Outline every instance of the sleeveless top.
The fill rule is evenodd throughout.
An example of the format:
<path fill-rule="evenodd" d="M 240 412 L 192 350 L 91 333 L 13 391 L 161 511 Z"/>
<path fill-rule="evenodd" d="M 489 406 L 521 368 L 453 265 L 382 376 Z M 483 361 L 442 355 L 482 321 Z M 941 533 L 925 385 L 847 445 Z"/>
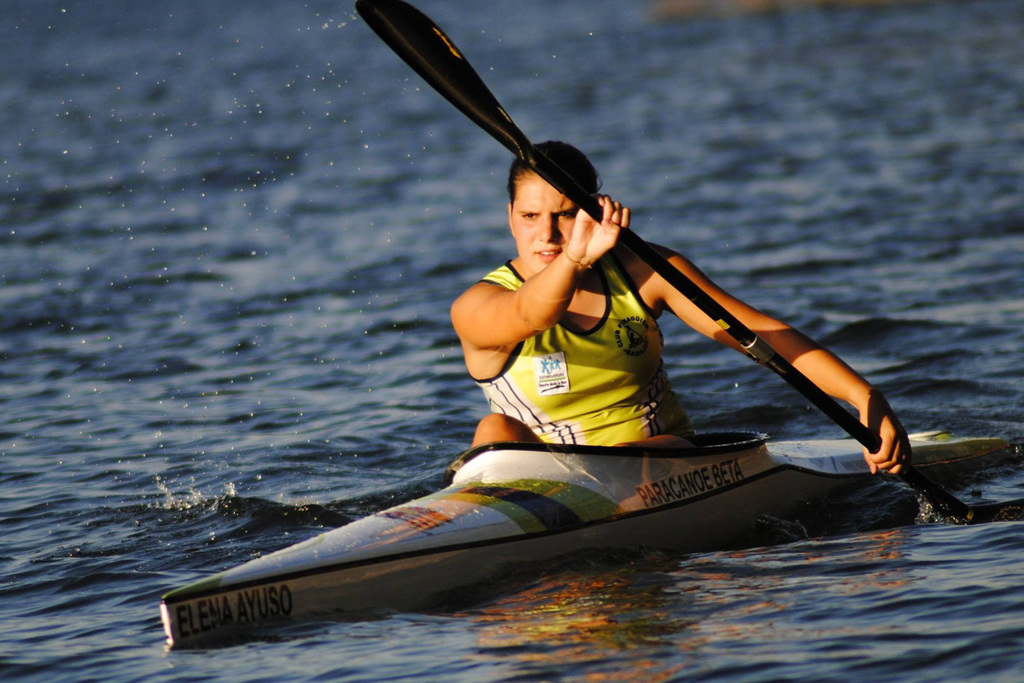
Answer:
<path fill-rule="evenodd" d="M 555 443 L 614 445 L 661 434 L 692 435 L 692 425 L 676 394 L 672 391 L 662 362 L 663 336 L 652 312 L 647 308 L 621 263 L 614 255 L 606 255 L 595 266 L 605 293 L 605 314 L 596 326 L 585 332 L 575 332 L 560 324 L 518 344 L 501 373 L 492 379 L 476 380 L 487 398 L 492 412 L 502 413 L 526 423 L 543 441 Z M 515 291 L 524 283 L 509 261 L 482 280 Z"/>

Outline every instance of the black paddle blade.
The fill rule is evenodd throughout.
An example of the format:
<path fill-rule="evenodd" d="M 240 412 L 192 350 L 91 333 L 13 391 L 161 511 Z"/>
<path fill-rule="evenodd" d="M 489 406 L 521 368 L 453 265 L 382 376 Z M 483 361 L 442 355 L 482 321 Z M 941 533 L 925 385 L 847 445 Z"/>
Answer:
<path fill-rule="evenodd" d="M 949 522 L 969 525 L 1001 521 L 1013 521 L 1024 519 L 1024 499 L 989 504 L 969 505 L 959 500 L 939 485 L 933 482 L 913 467 L 905 467 L 899 475 L 908 485 L 923 496 L 935 509 L 941 515 Z"/>
<path fill-rule="evenodd" d="M 970 517 L 966 520 L 966 524 L 977 524 L 1002 521 L 1015 521 L 1024 519 L 1024 498 L 1011 501 L 973 506 L 970 509 Z"/>
<path fill-rule="evenodd" d="M 942 517 L 951 522 L 963 524 L 969 523 L 975 514 L 972 508 L 956 498 L 943 488 L 929 479 L 912 466 L 904 466 L 898 476 L 915 491 L 921 495 Z"/>
<path fill-rule="evenodd" d="M 379 37 L 429 84 L 472 120 L 520 158 L 529 161 L 533 155 L 532 145 L 489 90 L 455 44 L 432 20 L 416 8 L 400 0 L 357 0 L 355 6 L 358 12 Z"/>
<path fill-rule="evenodd" d="M 437 24 L 416 8 L 401 0 L 356 0 L 356 10 L 380 38 L 430 85 L 468 117 L 522 160 L 539 175 L 597 220 L 601 220 L 602 210 L 597 200 L 583 189 L 576 180 L 534 147 L 527 137 L 516 125 L 454 43 Z"/>

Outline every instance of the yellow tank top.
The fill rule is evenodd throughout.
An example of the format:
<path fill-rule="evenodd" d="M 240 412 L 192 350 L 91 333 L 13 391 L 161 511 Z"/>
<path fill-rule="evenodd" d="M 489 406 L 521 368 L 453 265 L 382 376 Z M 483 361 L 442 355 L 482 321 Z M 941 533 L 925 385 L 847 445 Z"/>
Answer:
<path fill-rule="evenodd" d="M 662 434 L 692 435 L 692 425 L 676 394 L 672 391 L 662 363 L 663 338 L 659 326 L 616 257 L 610 254 L 599 261 L 596 268 L 606 295 L 606 314 L 596 326 L 585 333 L 573 332 L 560 324 L 520 343 L 498 377 L 476 381 L 487 397 L 492 411 L 516 418 L 530 426 L 544 442 L 611 445 Z M 509 263 L 488 274 L 483 280 L 516 291 L 524 281 Z"/>

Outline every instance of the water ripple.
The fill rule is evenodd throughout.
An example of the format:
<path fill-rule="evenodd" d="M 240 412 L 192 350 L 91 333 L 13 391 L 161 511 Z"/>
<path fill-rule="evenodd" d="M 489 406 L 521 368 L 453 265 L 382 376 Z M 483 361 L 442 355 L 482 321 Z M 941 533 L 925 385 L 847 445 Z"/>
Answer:
<path fill-rule="evenodd" d="M 881 480 L 783 519 L 759 518 L 747 548 L 682 558 L 646 552 L 572 559 L 561 566 L 520 569 L 429 614 L 396 614 L 298 627 L 234 649 L 165 654 L 156 607 L 162 592 L 437 488 L 446 463 L 465 447 L 486 405 L 466 374 L 447 312 L 453 298 L 512 253 L 502 188 L 509 155 L 426 88 L 345 6 L 329 3 L 179 3 L 161 9 L 120 1 L 83 9 L 49 0 L 11 0 L 0 26 L 6 57 L 0 68 L 0 415 L 0 525 L 3 529 L 0 671 L 5 680 L 626 680 L 1015 680 L 1021 627 L 1020 525 L 957 528 L 917 524 L 918 501 L 898 483 Z M 639 234 L 683 251 L 724 287 L 826 342 L 888 393 L 908 427 L 1007 437 L 1012 451 L 985 470 L 960 473 L 946 484 L 971 501 L 1021 498 L 1024 283 L 1020 275 L 1024 154 L 1021 0 L 834 8 L 660 24 L 638 3 L 597 2 L 439 3 L 422 4 L 448 30 L 530 137 L 568 139 L 586 149 L 601 167 L 605 189 L 631 205 Z M 700 430 L 752 429 L 790 438 L 833 438 L 839 431 L 773 375 L 666 319 L 667 366 Z"/>

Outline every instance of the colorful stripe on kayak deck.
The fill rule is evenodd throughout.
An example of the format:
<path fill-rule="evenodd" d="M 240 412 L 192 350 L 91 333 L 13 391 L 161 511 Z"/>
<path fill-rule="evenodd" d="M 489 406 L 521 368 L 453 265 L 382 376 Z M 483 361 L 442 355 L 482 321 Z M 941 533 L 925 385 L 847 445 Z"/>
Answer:
<path fill-rule="evenodd" d="M 585 487 L 562 482 L 546 480 L 518 480 L 495 485 L 473 483 L 436 493 L 428 498 L 436 500 L 457 500 L 488 508 L 500 513 L 519 526 L 524 533 L 534 533 L 553 530 L 615 515 L 624 512 L 615 502 Z"/>

